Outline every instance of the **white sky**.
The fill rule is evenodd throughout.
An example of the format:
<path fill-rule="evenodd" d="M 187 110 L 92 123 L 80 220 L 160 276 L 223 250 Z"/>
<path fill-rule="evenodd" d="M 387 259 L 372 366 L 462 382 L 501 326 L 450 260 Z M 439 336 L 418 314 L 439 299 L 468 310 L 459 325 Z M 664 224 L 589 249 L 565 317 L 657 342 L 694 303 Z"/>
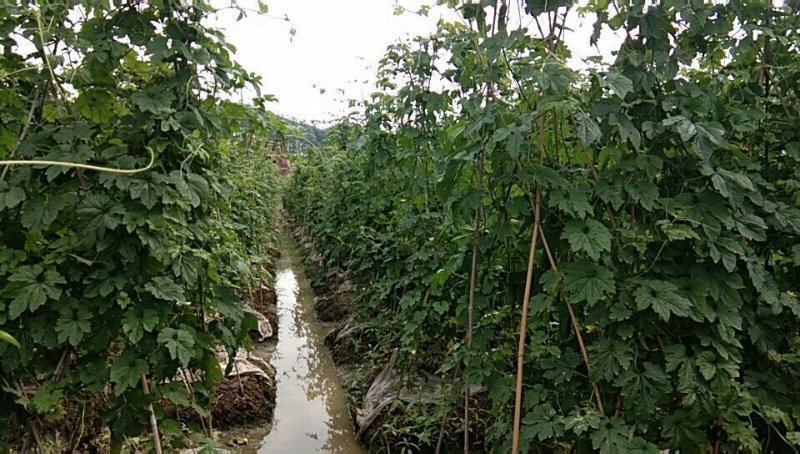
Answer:
<path fill-rule="evenodd" d="M 394 15 L 396 0 L 265 0 L 269 8 L 269 17 L 253 13 L 237 22 L 238 13 L 229 10 L 220 13 L 210 24 L 224 30 L 227 40 L 237 48 L 236 58 L 246 69 L 262 76 L 262 91 L 276 96 L 279 102 L 271 104 L 271 109 L 280 114 L 308 122 L 317 121 L 328 122 L 347 111 L 347 99 L 364 99 L 373 91 L 374 74 L 387 46 L 406 36 L 414 36 L 433 32 L 440 17 L 457 20 L 457 15 L 445 8 L 433 8 L 427 18 L 413 14 Z M 570 64 L 579 66 L 580 58 L 599 53 L 588 45 L 592 21 L 588 18 L 579 18 L 574 12 L 568 24 L 576 31 L 567 34 L 565 38 L 575 54 Z M 399 4 L 409 10 L 416 11 L 419 7 L 434 2 L 427 0 L 400 0 Z M 601 40 L 601 51 L 606 56 L 616 40 Z M 256 9 L 256 0 L 239 0 L 240 5 Z M 297 33 L 291 37 L 289 32 L 293 27 Z M 287 15 L 291 22 L 280 20 Z"/>
<path fill-rule="evenodd" d="M 306 121 L 318 120 L 326 121 L 345 111 L 347 98 L 366 98 L 373 90 L 374 74 L 387 46 L 404 36 L 414 36 L 434 31 L 439 15 L 432 13 L 428 18 L 410 14 L 394 16 L 395 0 L 267 0 L 270 18 L 253 14 L 237 22 L 238 13 L 231 11 L 223 12 L 212 24 L 224 30 L 226 37 L 237 49 L 236 58 L 246 69 L 262 76 L 262 91 L 276 95 L 279 101 L 270 107 L 278 113 Z M 416 10 L 428 1 L 422 0 L 403 0 L 401 5 Z M 255 1 L 239 1 L 240 5 L 255 7 Z M 293 38 L 289 32 L 292 27 L 297 31 Z M 279 20 L 288 15 L 290 22 Z"/>

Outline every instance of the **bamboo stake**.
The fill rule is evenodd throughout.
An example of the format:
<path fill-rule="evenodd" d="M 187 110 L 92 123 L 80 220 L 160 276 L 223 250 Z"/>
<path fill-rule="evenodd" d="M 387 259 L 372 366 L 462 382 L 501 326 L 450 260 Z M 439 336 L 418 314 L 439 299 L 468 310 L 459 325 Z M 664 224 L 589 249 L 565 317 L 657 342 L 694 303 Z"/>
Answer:
<path fill-rule="evenodd" d="M 478 207 L 475 214 L 474 233 L 471 267 L 469 294 L 468 321 L 466 340 L 467 350 L 467 366 L 465 369 L 465 380 L 464 421 L 464 453 L 469 454 L 469 424 L 470 414 L 469 410 L 470 402 L 470 382 L 468 376 L 473 334 L 475 290 L 476 286 L 477 268 L 478 244 L 481 218 L 480 217 L 480 207 Z"/>
<path fill-rule="evenodd" d="M 446 410 L 443 415 L 440 427 L 437 443 L 434 454 L 440 454 L 444 444 L 444 438 L 447 420 L 450 412 Z M 453 371 L 453 379 L 454 381 L 460 372 L 460 365 L 457 364 L 455 369 Z"/>
<path fill-rule="evenodd" d="M 526 275 L 526 280 L 523 300 L 521 312 L 521 316 L 518 340 L 517 365 L 515 400 L 513 428 L 512 437 L 512 454 L 518 453 L 522 398 L 522 387 L 524 368 L 525 341 L 527 326 L 527 315 L 531 290 L 535 255 L 539 236 L 541 207 L 541 189 L 537 187 L 537 196 L 534 213 L 534 225 L 531 237 Z"/>
<path fill-rule="evenodd" d="M 162 454 L 162 451 L 159 433 L 158 424 L 152 402 L 148 403 L 148 408 L 150 415 L 150 422 L 154 447 L 155 454 Z M 144 395 L 149 397 L 150 393 L 149 385 L 145 374 L 141 374 L 141 381 Z"/>
<path fill-rule="evenodd" d="M 518 343 L 516 384 L 514 416 L 512 438 L 512 454 L 518 454 L 522 398 L 522 384 L 523 380 L 525 341 L 527 326 L 527 314 L 530 296 L 535 255 L 541 224 L 541 204 L 542 196 L 541 185 L 537 184 L 535 201 L 531 198 L 530 189 L 525 189 L 533 208 L 534 224 L 529 251 L 529 256 L 526 273 L 526 282 L 521 313 L 520 328 Z M 539 165 L 543 167 L 545 158 L 545 125 L 543 114 L 539 119 L 538 143 L 539 151 Z M 521 170 L 521 163 L 517 162 Z"/>
<path fill-rule="evenodd" d="M 473 337 L 474 312 L 475 294 L 477 279 L 477 268 L 478 246 L 481 224 L 481 218 L 482 200 L 476 208 L 474 227 L 473 245 L 471 267 L 469 293 L 468 322 L 466 339 L 467 353 L 464 375 L 465 379 L 464 399 L 464 445 L 463 450 L 465 454 L 469 454 L 469 443 L 470 397 L 469 365 L 471 357 L 471 349 Z M 484 153 L 482 150 L 480 154 L 479 166 L 477 170 L 478 185 L 481 189 L 483 185 Z"/>
<path fill-rule="evenodd" d="M 586 347 L 572 306 L 568 295 L 565 295 L 565 300 L 571 323 L 577 339 L 581 353 L 582 358 L 586 366 L 588 375 L 591 375 L 591 365 Z M 558 274 L 558 268 L 550 251 L 549 245 L 543 230 L 540 230 L 542 240 L 551 268 Z M 593 392 L 600 412 L 604 414 L 604 409 L 600 392 L 596 383 L 592 381 Z"/>

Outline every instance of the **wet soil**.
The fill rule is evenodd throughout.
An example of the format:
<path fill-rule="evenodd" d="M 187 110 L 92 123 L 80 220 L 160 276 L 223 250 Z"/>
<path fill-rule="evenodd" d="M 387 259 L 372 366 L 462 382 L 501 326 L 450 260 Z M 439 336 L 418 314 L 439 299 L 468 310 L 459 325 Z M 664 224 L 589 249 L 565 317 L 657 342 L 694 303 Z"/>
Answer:
<path fill-rule="evenodd" d="M 275 386 L 274 379 L 254 374 L 248 374 L 228 378 L 218 385 L 217 393 L 212 406 L 212 414 L 215 422 L 218 426 L 225 427 L 255 422 L 267 421 L 272 417 L 275 399 Z"/>

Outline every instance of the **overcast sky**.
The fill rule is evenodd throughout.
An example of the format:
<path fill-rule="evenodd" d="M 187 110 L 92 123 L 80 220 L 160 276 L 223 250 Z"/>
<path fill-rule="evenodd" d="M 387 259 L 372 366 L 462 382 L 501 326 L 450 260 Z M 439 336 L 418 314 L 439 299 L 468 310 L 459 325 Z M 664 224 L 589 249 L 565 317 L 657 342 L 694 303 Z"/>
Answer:
<path fill-rule="evenodd" d="M 442 8 L 433 8 L 427 18 L 413 14 L 394 15 L 396 0 L 265 0 L 269 8 L 269 16 L 253 14 L 237 21 L 238 13 L 232 11 L 220 12 L 212 24 L 223 29 L 229 42 L 237 47 L 236 60 L 263 78 L 263 92 L 276 95 L 279 101 L 270 107 L 277 113 L 305 121 L 329 121 L 346 111 L 346 100 L 353 98 L 361 99 L 371 94 L 378 62 L 389 45 L 406 36 L 414 36 L 434 31 L 437 22 L 443 15 L 450 20 L 457 19 L 453 12 Z M 597 50 L 588 47 L 591 22 L 588 18 L 582 19 L 573 14 L 568 24 L 576 31 L 567 35 L 566 39 L 575 54 L 572 62 L 579 66 L 580 57 L 597 54 Z M 416 11 L 420 6 L 435 2 L 427 0 L 400 0 L 399 4 L 409 10 Z M 256 0 L 239 0 L 240 5 L 256 8 Z M 601 43 L 601 49 L 606 55 L 611 47 L 609 39 Z M 289 22 L 280 19 L 288 15 Z"/>

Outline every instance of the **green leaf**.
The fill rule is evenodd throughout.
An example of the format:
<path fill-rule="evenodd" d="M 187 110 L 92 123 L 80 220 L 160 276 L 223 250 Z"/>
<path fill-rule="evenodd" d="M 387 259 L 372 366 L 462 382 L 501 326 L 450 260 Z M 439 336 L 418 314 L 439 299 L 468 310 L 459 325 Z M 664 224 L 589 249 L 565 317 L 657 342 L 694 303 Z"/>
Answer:
<path fill-rule="evenodd" d="M 552 188 L 550 195 L 550 201 L 554 204 L 561 210 L 570 215 L 582 219 L 593 213 L 593 208 L 589 201 L 590 187 L 583 185 L 572 185 L 565 188 Z"/>
<path fill-rule="evenodd" d="M 674 344 L 666 347 L 665 352 L 666 368 L 667 372 L 671 372 L 677 370 L 683 362 L 689 359 L 686 352 L 686 348 L 680 344 Z"/>
<path fill-rule="evenodd" d="M 671 441 L 673 446 L 679 447 L 685 449 L 690 450 L 699 445 L 707 443 L 707 438 L 701 429 L 696 412 L 685 409 L 679 409 L 674 414 L 665 416 L 662 431 L 662 436 Z"/>
<path fill-rule="evenodd" d="M 98 239 L 104 237 L 106 230 L 113 230 L 121 224 L 125 213 L 124 207 L 120 204 L 113 201 L 107 196 L 103 194 L 98 194 L 86 198 L 82 200 L 77 210 L 79 216 L 84 226 L 83 236 L 87 242 L 94 242 Z"/>
<path fill-rule="evenodd" d="M 800 317 L 800 300 L 791 292 L 782 292 L 780 295 L 780 305 L 784 308 L 788 309 L 796 316 Z"/>
<path fill-rule="evenodd" d="M 208 183 L 204 177 L 194 173 L 184 173 L 177 171 L 171 172 L 171 178 L 176 186 L 176 189 L 190 201 L 191 206 L 198 207 L 202 200 L 206 200 L 210 196 Z"/>
<path fill-rule="evenodd" d="M 722 168 L 718 168 L 717 173 L 721 175 L 727 179 L 733 182 L 742 188 L 751 191 L 755 191 L 756 189 L 750 177 L 745 174 L 737 172 L 730 171 Z"/>
<path fill-rule="evenodd" d="M 56 323 L 55 330 L 58 336 L 58 341 L 61 343 L 68 341 L 70 345 L 77 346 L 83 339 L 85 335 L 91 332 L 91 324 L 92 314 L 86 309 L 71 309 L 62 310 L 61 316 Z"/>
<path fill-rule="evenodd" d="M 581 408 L 578 412 L 575 411 L 564 418 L 564 421 L 566 430 L 570 430 L 579 436 L 589 431 L 590 430 L 599 428 L 603 421 L 602 417 L 596 409 L 592 408 Z"/>
<path fill-rule="evenodd" d="M 114 393 L 117 397 L 121 395 L 128 389 L 135 388 L 140 381 L 142 375 L 147 374 L 149 370 L 147 362 L 138 358 L 134 351 L 128 349 L 114 361 L 110 371 L 110 379 L 114 385 Z"/>
<path fill-rule="evenodd" d="M 640 204 L 644 209 L 649 211 L 655 208 L 659 195 L 659 189 L 655 184 L 649 181 L 641 180 L 625 187 L 627 191 L 634 201 Z"/>
<path fill-rule="evenodd" d="M 660 454 L 661 452 L 658 446 L 640 437 L 634 437 L 630 442 L 628 449 L 627 454 Z"/>
<path fill-rule="evenodd" d="M 626 409 L 634 409 L 634 414 L 640 418 L 652 414 L 652 409 L 657 407 L 659 403 L 665 400 L 668 394 L 671 390 L 671 384 L 668 376 L 659 366 L 649 362 L 644 362 L 644 370 L 631 369 L 622 373 L 617 382 L 622 387 L 622 395 L 626 397 Z"/>
<path fill-rule="evenodd" d="M 130 100 L 141 112 L 154 114 L 156 115 L 167 114 L 173 110 L 171 107 L 175 97 L 171 90 L 161 90 L 158 94 L 151 91 L 139 91 L 130 96 Z"/>
<path fill-rule="evenodd" d="M 542 13 L 556 10 L 560 7 L 570 6 L 574 0 L 525 0 L 526 4 L 526 11 L 535 16 L 537 16 Z"/>
<path fill-rule="evenodd" d="M 767 405 L 761 406 L 761 413 L 766 421 L 770 423 L 779 423 L 789 427 L 793 424 L 792 419 L 787 413 L 779 408 Z"/>
<path fill-rule="evenodd" d="M 676 344 L 665 347 L 666 361 L 666 372 L 677 372 L 677 390 L 682 393 L 687 394 L 691 392 L 696 388 L 697 382 L 697 373 L 694 360 L 687 355 L 686 348 L 682 345 Z"/>
<path fill-rule="evenodd" d="M 663 220 L 655 222 L 670 241 L 677 241 L 691 239 L 699 240 L 701 238 L 698 234 L 690 225 L 684 224 L 679 224 L 674 221 Z"/>
<path fill-rule="evenodd" d="M 194 345 L 195 347 L 194 331 L 189 328 L 185 325 L 182 325 L 182 329 L 166 328 L 159 333 L 158 338 L 158 342 L 167 348 L 172 358 L 180 361 L 183 367 L 187 367 L 189 362 L 194 357 Z"/>
<path fill-rule="evenodd" d="M 182 287 L 172 279 L 163 276 L 161 277 L 156 277 L 149 283 L 145 285 L 145 290 L 157 298 L 165 301 L 182 302 L 186 302 L 187 300 Z"/>
<path fill-rule="evenodd" d="M 586 301 L 588 305 L 592 305 L 601 299 L 605 295 L 615 292 L 615 286 L 614 275 L 608 268 L 588 260 L 579 260 L 564 267 L 565 275 L 565 287 L 572 295 L 575 303 Z"/>
<path fill-rule="evenodd" d="M 616 114 L 612 113 L 609 117 L 609 124 L 618 126 L 620 135 L 623 140 L 630 140 L 633 146 L 638 149 L 641 145 L 641 135 L 637 128 L 633 124 L 629 117 L 622 113 Z"/>
<path fill-rule="evenodd" d="M 595 260 L 599 259 L 602 252 L 611 250 L 611 240 L 612 236 L 609 230 L 601 223 L 593 219 L 588 219 L 585 221 L 572 220 L 566 223 L 561 237 L 569 241 L 571 247 L 574 251 L 586 253 L 589 257 Z"/>
<path fill-rule="evenodd" d="M 723 426 L 732 442 L 736 443 L 740 448 L 742 452 L 755 453 L 761 452 L 762 444 L 759 439 L 758 433 L 752 423 L 746 423 L 738 419 L 735 419 L 724 422 Z"/>
<path fill-rule="evenodd" d="M 125 228 L 128 233 L 132 233 L 147 224 L 147 213 L 143 211 L 127 211 L 124 216 L 122 223 L 124 224 Z"/>
<path fill-rule="evenodd" d="M 126 312 L 122 322 L 123 331 L 125 332 L 132 343 L 138 343 L 142 338 L 145 332 L 152 332 L 159 322 L 159 317 L 158 312 L 152 309 L 145 308 L 137 310 L 130 310 Z"/>
<path fill-rule="evenodd" d="M 505 140 L 509 135 L 512 131 L 511 127 L 501 127 L 494 131 L 491 138 L 492 142 L 501 142 Z"/>
<path fill-rule="evenodd" d="M 9 316 L 12 320 L 17 318 L 27 310 L 34 312 L 49 300 L 56 300 L 61 297 L 62 291 L 57 285 L 66 283 L 65 279 L 59 274 L 52 270 L 45 271 L 41 264 L 32 266 L 22 266 L 8 279 L 11 284 L 4 289 L 4 293 L 13 298 L 9 306 Z"/>
<path fill-rule="evenodd" d="M 7 332 L 0 330 L 0 342 L 4 342 L 13 345 L 18 348 L 22 348 L 21 347 L 17 340 L 9 334 Z"/>
<path fill-rule="evenodd" d="M 768 273 L 763 264 L 752 258 L 746 261 L 746 266 L 753 285 L 758 292 L 760 297 L 770 305 L 776 305 L 779 303 L 780 293 L 776 282 L 772 274 Z"/>
<path fill-rule="evenodd" d="M 611 90 L 618 96 L 624 99 L 627 94 L 633 92 L 633 83 L 630 79 L 623 75 L 615 72 L 608 72 L 604 79 L 604 85 Z"/>
<path fill-rule="evenodd" d="M 616 174 L 608 175 L 612 172 L 606 172 L 601 175 L 596 187 L 596 193 L 599 198 L 610 205 L 615 210 L 619 210 L 625 202 L 625 185 L 620 175 Z"/>
<path fill-rule="evenodd" d="M 717 330 L 722 338 L 728 342 L 734 344 L 738 343 L 735 338 L 736 332 L 741 330 L 743 321 L 741 313 L 738 307 L 722 302 L 716 310 L 716 315 L 718 323 Z"/>
<path fill-rule="evenodd" d="M 800 209 L 781 203 L 777 203 L 777 208 L 773 215 L 780 226 L 795 234 L 800 234 Z"/>
<path fill-rule="evenodd" d="M 693 147 L 691 148 L 699 158 L 703 161 L 708 161 L 710 160 L 714 150 L 712 148 L 709 142 L 704 135 L 698 135 L 696 134 L 692 143 Z"/>
<path fill-rule="evenodd" d="M 745 252 L 737 238 L 732 235 L 724 234 L 716 238 L 716 244 L 709 244 L 710 253 L 712 260 L 716 263 L 722 260 L 723 264 L 728 271 L 732 272 L 735 270 L 738 257 L 743 257 Z"/>
<path fill-rule="evenodd" d="M 727 198 L 731 197 L 731 193 L 726 181 L 722 176 L 715 172 L 711 177 L 712 184 L 719 194 L 724 197 Z"/>
<path fill-rule="evenodd" d="M 130 194 L 132 198 L 140 200 L 145 207 L 151 210 L 162 198 L 163 194 L 163 190 L 155 183 L 145 179 L 137 179 L 132 181 L 129 190 Z"/>
<path fill-rule="evenodd" d="M 589 347 L 591 354 L 593 368 L 592 371 L 598 378 L 608 380 L 613 380 L 620 372 L 628 370 L 634 358 L 634 352 L 630 345 L 624 342 L 615 339 L 605 338 L 593 342 Z"/>
<path fill-rule="evenodd" d="M 593 448 L 601 454 L 617 454 L 627 452 L 629 445 L 627 436 L 628 428 L 619 420 L 615 418 L 612 420 L 606 419 L 597 430 L 593 431 L 590 436 Z"/>
<path fill-rule="evenodd" d="M 767 232 L 767 226 L 765 221 L 759 216 L 752 214 L 743 214 L 736 217 L 735 221 L 737 229 L 741 235 L 749 240 L 760 241 L 766 241 L 767 237 L 766 230 Z"/>
<path fill-rule="evenodd" d="M 201 360 L 202 368 L 205 371 L 204 382 L 209 389 L 213 389 L 217 384 L 223 380 L 225 373 L 220 364 L 216 356 L 210 351 L 206 350 Z"/>
<path fill-rule="evenodd" d="M 52 382 L 48 382 L 39 388 L 31 400 L 31 405 L 34 411 L 41 415 L 46 415 L 56 410 L 60 406 L 63 395 L 63 388 Z"/>
<path fill-rule="evenodd" d="M 23 226 L 36 232 L 38 232 L 51 225 L 57 217 L 59 212 L 65 207 L 65 200 L 60 197 L 51 197 L 47 198 L 41 195 L 38 195 L 28 200 L 23 206 L 21 217 L 20 219 Z"/>
<path fill-rule="evenodd" d="M 695 356 L 695 362 L 700 372 L 705 380 L 710 380 L 722 373 L 726 374 L 730 378 L 737 378 L 739 375 L 739 370 L 736 364 L 730 360 L 727 360 L 715 354 L 711 351 L 704 351 Z"/>
<path fill-rule="evenodd" d="M 727 146 L 727 142 L 725 139 L 725 129 L 719 122 L 701 123 L 694 124 L 699 134 L 701 134 L 717 146 L 723 147 Z"/>
<path fill-rule="evenodd" d="M 540 184 L 547 188 L 555 188 L 568 186 L 568 183 L 565 178 L 560 175 L 556 170 L 551 167 L 545 166 L 537 166 L 529 171 L 530 181 Z"/>
<path fill-rule="evenodd" d="M 691 308 L 691 302 L 687 299 L 677 293 L 678 287 L 669 282 L 653 280 L 644 280 L 634 293 L 634 298 L 637 304 L 638 310 L 645 310 L 651 308 L 665 321 L 669 321 L 671 315 L 675 315 L 681 317 L 687 317 Z"/>
<path fill-rule="evenodd" d="M 114 107 L 114 98 L 110 93 L 102 89 L 90 89 L 80 93 L 74 105 L 76 110 L 86 118 L 97 123 L 104 123 L 113 117 Z"/>
<path fill-rule="evenodd" d="M 23 188 L 17 186 L 13 186 L 4 194 L 0 194 L 0 197 L 2 197 L 3 203 L 7 208 L 14 208 L 26 199 L 26 194 Z"/>
<path fill-rule="evenodd" d="M 230 289 L 223 287 L 218 287 L 209 298 L 208 301 L 212 308 L 220 315 L 226 319 L 236 324 L 241 323 L 245 316 L 247 306 L 242 304 L 241 299 Z"/>
<path fill-rule="evenodd" d="M 188 393 L 185 386 L 182 382 L 176 381 L 163 385 L 160 389 L 161 395 L 179 406 L 187 407 L 191 405 L 191 397 Z"/>
<path fill-rule="evenodd" d="M 600 139 L 602 134 L 600 128 L 592 118 L 585 114 L 579 114 L 577 117 L 577 135 L 585 147 L 589 147 L 593 143 Z"/>
<path fill-rule="evenodd" d="M 681 137 L 681 140 L 685 142 L 689 141 L 696 133 L 696 129 L 693 123 L 685 117 L 681 115 L 672 116 L 662 121 L 662 125 L 669 127 L 675 125 Z"/>
<path fill-rule="evenodd" d="M 537 405 L 534 410 L 526 414 L 522 420 L 523 427 L 522 431 L 524 439 L 536 439 L 542 441 L 548 440 L 555 437 L 560 436 L 563 430 L 563 425 L 560 420 L 555 409 L 550 404 L 546 404 Z"/>

